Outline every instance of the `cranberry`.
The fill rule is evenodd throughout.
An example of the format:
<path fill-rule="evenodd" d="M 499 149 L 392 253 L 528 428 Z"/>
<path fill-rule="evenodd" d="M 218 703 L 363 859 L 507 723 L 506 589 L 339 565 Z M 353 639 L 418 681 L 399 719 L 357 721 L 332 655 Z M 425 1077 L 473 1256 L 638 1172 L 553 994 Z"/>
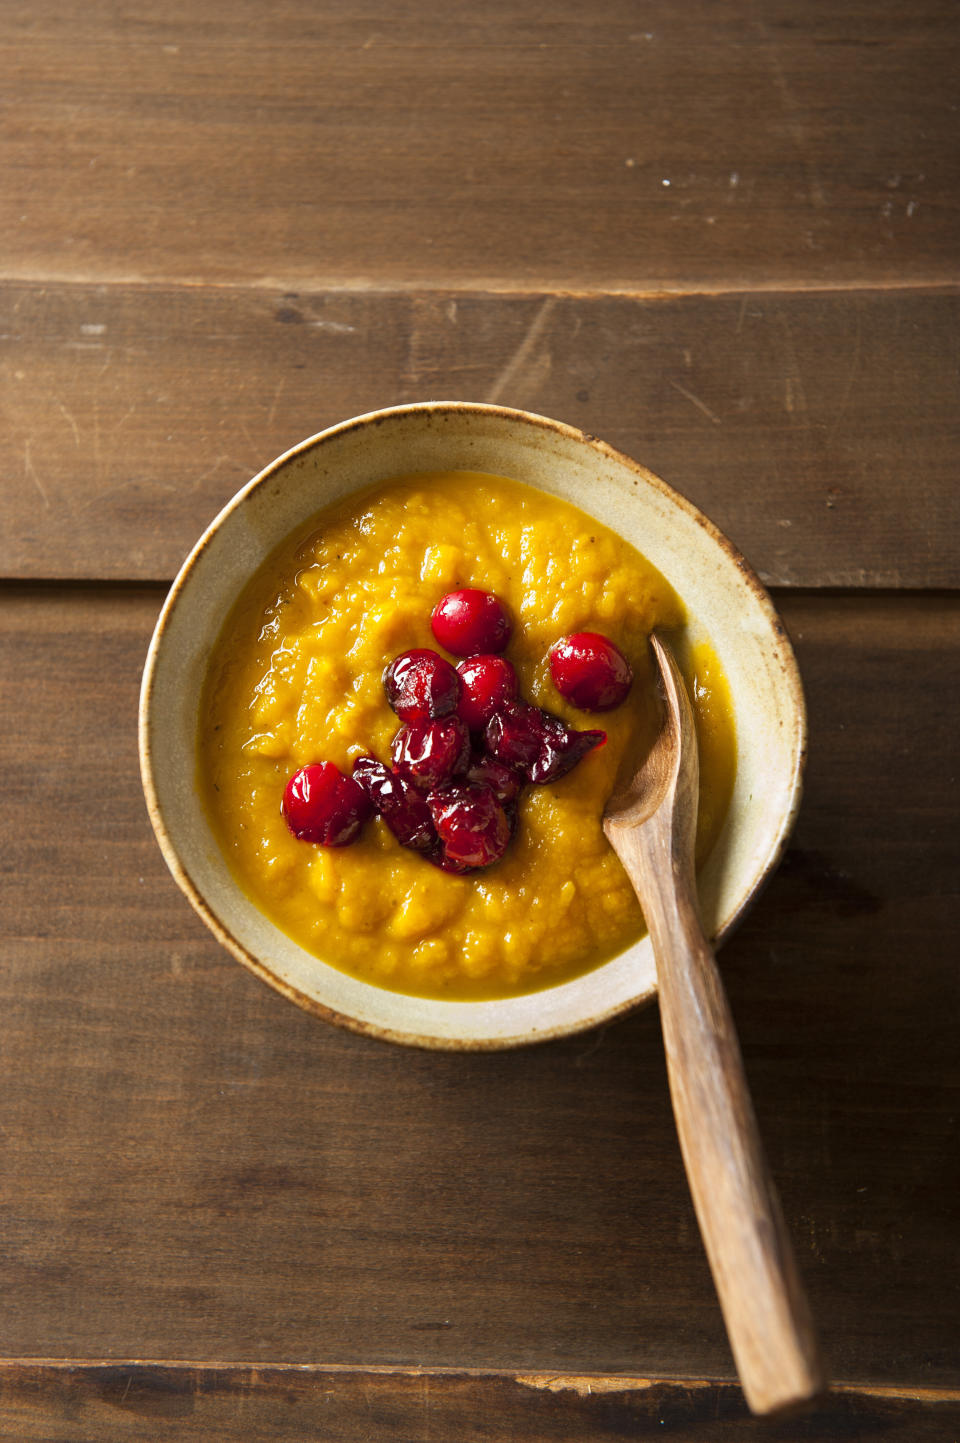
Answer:
<path fill-rule="evenodd" d="M 344 776 L 332 762 L 323 762 L 304 766 L 291 776 L 284 791 L 282 811 L 292 833 L 301 840 L 333 847 L 345 846 L 355 841 L 364 823 L 373 813 L 373 807 L 365 790 L 350 777 Z"/>
<path fill-rule="evenodd" d="M 570 772 L 589 751 L 607 742 L 606 733 L 601 730 L 580 731 L 567 726 L 560 719 L 545 713 L 544 737 L 539 756 L 529 772 L 530 780 L 535 783 L 544 784 L 555 781 Z"/>
<path fill-rule="evenodd" d="M 602 731 L 579 731 L 569 727 L 560 719 L 541 709 L 523 702 L 513 702 L 491 717 L 485 732 L 486 748 L 495 759 L 519 769 L 532 782 L 542 784 L 555 781 L 573 769 L 587 752 L 606 741 L 606 734 Z"/>
<path fill-rule="evenodd" d="M 461 692 L 461 680 L 452 664 L 431 649 L 412 649 L 397 656 L 385 670 L 383 681 L 388 703 L 403 721 L 423 721 L 447 715 L 455 711 Z"/>
<path fill-rule="evenodd" d="M 455 655 L 465 657 L 480 653 L 499 653 L 505 648 L 511 634 L 512 626 L 503 604 L 492 594 L 476 589 L 467 588 L 447 593 L 435 607 L 431 621 L 433 633 L 439 644 Z"/>
<path fill-rule="evenodd" d="M 415 851 L 426 852 L 437 845 L 437 837 L 431 814 L 424 795 L 411 783 L 372 757 L 360 757 L 354 764 L 354 778 L 367 794 L 388 828 L 400 844 Z"/>
<path fill-rule="evenodd" d="M 477 785 L 487 785 L 502 804 L 514 802 L 522 789 L 524 779 L 519 771 L 488 754 L 475 752 L 465 773 L 465 781 Z"/>
<path fill-rule="evenodd" d="M 425 790 L 429 790 L 451 779 L 455 773 L 464 771 L 469 762 L 470 752 L 470 741 L 467 725 L 456 716 L 442 719 L 412 722 L 401 728 L 395 735 L 392 746 L 392 757 L 395 769 L 401 776 Z"/>
<path fill-rule="evenodd" d="M 534 765 L 539 755 L 543 738 L 542 715 L 538 708 L 521 701 L 516 701 L 507 704 L 492 716 L 485 730 L 485 743 L 487 751 L 496 759 L 529 775 L 529 768 Z"/>
<path fill-rule="evenodd" d="M 393 775 L 389 767 L 378 761 L 372 756 L 366 755 L 356 759 L 353 766 L 353 778 L 366 793 L 375 811 L 380 812 L 380 797 L 384 787 L 388 784 Z"/>
<path fill-rule="evenodd" d="M 618 706 L 626 697 L 632 684 L 632 670 L 622 652 L 607 638 L 597 633 L 584 632 L 571 635 L 556 643 L 549 652 L 549 663 L 552 678 L 559 692 L 581 710 L 606 711 Z"/>
<path fill-rule="evenodd" d="M 511 836 L 510 824 L 506 814 L 491 790 L 487 787 L 467 785 L 442 787 L 429 793 L 427 799 L 442 846 L 445 861 L 467 868 L 489 866 L 500 859 L 505 851 Z"/>
<path fill-rule="evenodd" d="M 463 876 L 478 869 L 473 866 L 463 864 L 447 854 L 442 843 L 438 843 L 432 850 L 424 853 L 424 858 L 440 869 L 448 873 Z"/>
<path fill-rule="evenodd" d="M 462 689 L 457 713 L 473 731 L 482 730 L 494 712 L 517 697 L 518 686 L 516 672 L 509 661 L 498 655 L 485 654 L 470 657 L 458 663 L 456 669 L 461 679 Z"/>

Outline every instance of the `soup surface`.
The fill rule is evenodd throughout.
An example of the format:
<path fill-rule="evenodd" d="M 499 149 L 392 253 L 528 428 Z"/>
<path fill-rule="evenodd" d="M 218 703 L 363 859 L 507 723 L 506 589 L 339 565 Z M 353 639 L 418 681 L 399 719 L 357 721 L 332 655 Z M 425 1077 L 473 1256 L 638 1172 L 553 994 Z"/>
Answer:
<path fill-rule="evenodd" d="M 643 918 L 626 875 L 601 831 L 600 816 L 621 765 L 630 769 L 649 743 L 660 718 L 646 639 L 654 625 L 668 629 L 684 663 L 696 712 L 701 755 L 700 861 L 718 836 L 732 790 L 736 752 L 729 692 L 709 647 L 684 648 L 684 608 L 663 577 L 626 541 L 568 503 L 504 478 L 459 471 L 404 477 L 327 509 L 273 555 L 248 584 L 214 648 L 201 707 L 197 779 L 216 835 L 238 881 L 258 907 L 300 945 L 348 973 L 393 990 L 459 1001 L 506 996 L 557 983 L 609 959 L 643 934 Z M 498 864 L 463 877 L 444 873 L 398 843 L 378 817 L 366 825 L 357 843 L 326 849 L 294 838 L 279 809 L 288 776 L 307 763 L 330 760 L 347 773 L 361 754 L 389 762 L 391 741 L 399 723 L 383 695 L 383 669 L 398 653 L 417 646 L 439 649 L 429 627 L 432 610 L 445 593 L 463 586 L 491 591 L 507 605 L 515 627 L 505 654 L 517 671 L 521 695 L 581 729 L 601 727 L 609 738 L 559 781 L 522 792 L 518 832 Z M 635 682 L 625 703 L 601 716 L 577 711 L 551 683 L 546 652 L 560 637 L 577 631 L 600 631 L 616 643 L 632 665 Z"/>

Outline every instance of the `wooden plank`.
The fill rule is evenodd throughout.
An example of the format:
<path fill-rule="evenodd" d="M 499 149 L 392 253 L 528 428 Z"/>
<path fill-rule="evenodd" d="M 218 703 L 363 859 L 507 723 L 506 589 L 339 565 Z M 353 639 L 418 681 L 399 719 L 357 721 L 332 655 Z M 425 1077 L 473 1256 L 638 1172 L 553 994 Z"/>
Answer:
<path fill-rule="evenodd" d="M 246 1443 L 317 1436 L 327 1443 L 355 1443 L 361 1439 L 455 1439 L 462 1443 L 600 1443 L 651 1436 L 708 1438 L 720 1443 L 749 1437 L 761 1443 L 789 1443 L 801 1437 L 820 1441 L 881 1438 L 890 1443 L 942 1443 L 960 1428 L 960 1402 L 956 1394 L 893 1392 L 889 1394 L 853 1387 L 839 1391 L 806 1414 L 786 1421 L 750 1419 L 736 1385 L 708 1381 L 531 1374 L 477 1374 L 464 1371 L 332 1369 L 118 1363 L 103 1364 L 0 1364 L 0 1431 L 24 1443 L 105 1443 L 159 1434 L 175 1443 L 241 1440 Z"/>
<path fill-rule="evenodd" d="M 417 0 L 369 0 L 363 7 L 292 0 L 265 8 L 251 0 L 199 6 L 180 0 L 152 10 L 122 10 L 106 0 L 64 6 L 54 0 L 11 0 L 3 6 L 0 57 L 9 116 L 0 145 L 6 195 L 0 221 L 4 276 L 32 279 L 262 282 L 297 288 L 338 283 L 645 290 L 737 287 L 747 281 L 778 285 L 946 283 L 955 280 L 960 149 L 954 100 L 958 57 L 956 11 L 950 0 L 814 3 L 650 0 L 639 13 L 631 0 L 446 6 L 441 14 Z"/>
<path fill-rule="evenodd" d="M 262 986 L 216 946 L 173 887 L 150 835 L 137 784 L 134 717 L 139 674 L 159 591 L 7 588 L 0 597 L 0 937 L 0 1126 L 4 1140 L 0 1270 L 6 1356 L 445 1366 L 732 1380 L 731 1364 L 688 1199 L 671 1119 L 655 1008 L 578 1039 L 503 1055 L 434 1055 L 383 1045 L 324 1026 Z M 955 1339 L 958 1055 L 955 1036 L 958 837 L 953 791 L 960 654 L 960 604 L 956 600 L 786 597 L 810 696 L 812 747 L 805 805 L 788 861 L 721 957 L 762 1128 L 834 1377 L 885 1384 L 960 1387 Z"/>
<path fill-rule="evenodd" d="M 905 292 L 859 294 L 697 296 L 647 301 L 618 297 L 423 295 L 135 287 L 8 286 L 0 287 L 0 378 L 7 442 L 0 455 L 0 575 L 23 577 L 168 579 L 218 508 L 271 458 L 324 426 L 379 406 L 440 396 L 508 404 L 559 417 L 602 437 L 645 463 L 694 500 L 737 542 L 767 581 L 780 586 L 956 587 L 960 582 L 960 402 L 957 361 L 960 295 Z"/>

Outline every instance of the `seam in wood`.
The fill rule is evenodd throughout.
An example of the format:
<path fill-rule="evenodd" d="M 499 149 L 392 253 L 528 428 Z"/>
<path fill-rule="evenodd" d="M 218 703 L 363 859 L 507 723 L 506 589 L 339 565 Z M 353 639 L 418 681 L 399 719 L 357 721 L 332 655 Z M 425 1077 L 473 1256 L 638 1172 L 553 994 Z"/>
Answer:
<path fill-rule="evenodd" d="M 474 277 L 460 281 L 418 281 L 397 279 L 389 282 L 363 278 L 313 277 L 263 277 L 240 281 L 219 281 L 193 277 L 92 276 L 81 277 L 39 273 L 0 273 L 0 286 L 54 286 L 79 289 L 121 289 L 151 291 L 194 290 L 215 293 L 263 293 L 287 295 L 386 296 L 421 295 L 499 300 L 545 298 L 584 300 L 620 299 L 650 302 L 705 298 L 709 299 L 774 294 L 809 297 L 838 295 L 864 296 L 906 293 L 950 297 L 960 294 L 960 282 L 947 277 L 926 280 L 898 279 L 894 281 L 800 281 L 774 278 L 745 285 L 736 283 L 635 285 L 623 280 L 592 286 L 545 280 L 520 283 L 505 279 Z"/>
<path fill-rule="evenodd" d="M 556 1370 L 516 1370 L 449 1365 L 442 1366 L 348 1363 L 300 1363 L 259 1360 L 218 1361 L 142 1358 L 86 1358 L 70 1359 L 30 1356 L 19 1358 L 0 1358 L 0 1381 L 4 1373 L 33 1369 L 62 1373 L 80 1370 L 93 1372 L 123 1369 L 162 1369 L 223 1374 L 247 1371 L 259 1374 L 272 1373 L 324 1377 L 356 1377 L 365 1375 L 389 1378 L 489 1381 L 511 1381 L 526 1387 L 553 1392 L 572 1390 L 580 1396 L 618 1392 L 643 1391 L 658 1387 L 674 1387 L 692 1390 L 715 1388 L 740 1389 L 733 1377 L 688 1377 L 681 1375 L 640 1375 L 593 1373 L 567 1373 Z M 943 1404 L 960 1402 L 960 1387 L 940 1387 L 866 1383 L 847 1380 L 831 1382 L 829 1393 Z"/>

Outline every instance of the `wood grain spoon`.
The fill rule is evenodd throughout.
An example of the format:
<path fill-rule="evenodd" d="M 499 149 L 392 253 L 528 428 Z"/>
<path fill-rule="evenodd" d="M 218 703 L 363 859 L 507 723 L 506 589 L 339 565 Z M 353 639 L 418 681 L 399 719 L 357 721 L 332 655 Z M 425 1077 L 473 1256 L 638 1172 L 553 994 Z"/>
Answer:
<path fill-rule="evenodd" d="M 603 829 L 626 869 L 644 912 L 656 960 L 661 1017 L 673 1109 L 691 1192 L 742 1386 L 751 1410 L 759 1415 L 779 1411 L 812 1398 L 826 1386 L 813 1325 L 773 1183 L 764 1157 L 730 1008 L 699 916 L 694 865 L 699 773 L 698 751 L 691 704 L 677 664 L 665 642 L 654 633 L 651 643 L 665 703 L 665 719 L 655 742 L 636 774 L 610 798 L 604 814 Z"/>

